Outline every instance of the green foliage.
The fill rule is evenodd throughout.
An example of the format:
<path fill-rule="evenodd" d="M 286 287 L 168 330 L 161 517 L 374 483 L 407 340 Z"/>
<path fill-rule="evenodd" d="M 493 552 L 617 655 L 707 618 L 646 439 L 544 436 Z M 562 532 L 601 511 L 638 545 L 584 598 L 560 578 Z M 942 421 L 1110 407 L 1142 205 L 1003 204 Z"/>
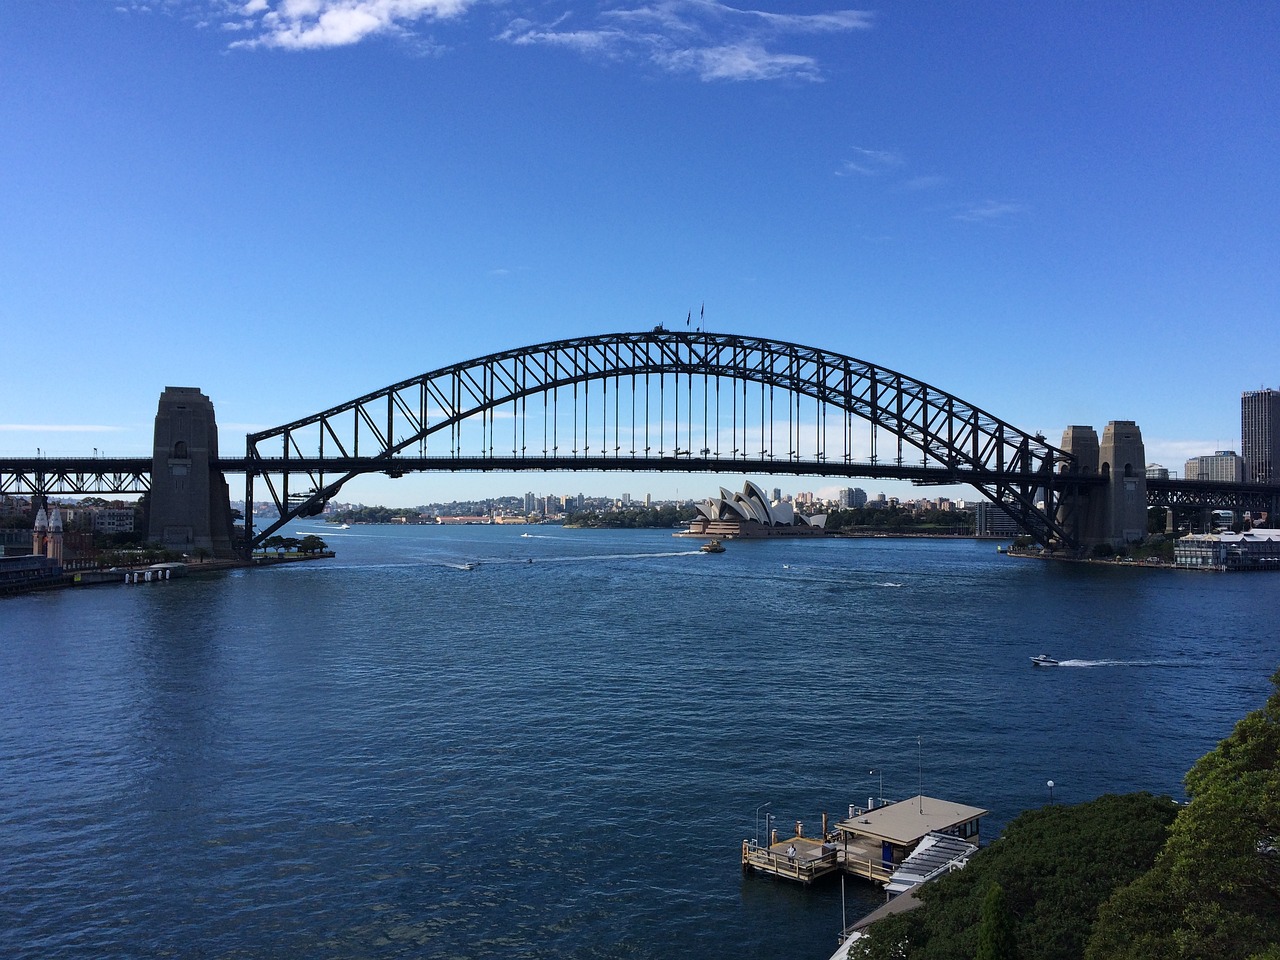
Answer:
<path fill-rule="evenodd" d="M 318 553 L 327 549 L 327 545 L 325 541 L 317 535 L 310 534 L 303 537 L 298 544 L 298 550 L 303 553 L 311 554 Z"/>
<path fill-rule="evenodd" d="M 1194 765 L 1185 779 L 1191 802 L 1179 815 L 1154 870 L 1116 893 L 1102 910 L 1086 955 L 1091 960 L 1107 958 L 1200 958 L 1264 956 L 1275 952 L 1280 940 L 1280 674 L 1271 677 L 1275 689 L 1264 707 L 1242 718 L 1231 735 Z"/>
<path fill-rule="evenodd" d="M 1013 923 L 1000 884 L 991 883 L 982 904 L 976 960 L 1016 960 L 1017 954 Z"/>
<path fill-rule="evenodd" d="M 870 937 L 856 943 L 850 957 L 877 960 L 902 957 L 924 960 L 970 960 L 978 954 L 984 902 L 993 884 L 1000 886 L 1016 952 L 1008 955 L 1031 960 L 1072 960 L 1081 956 L 1099 905 L 1117 888 L 1136 879 L 1151 867 L 1165 840 L 1178 808 L 1169 798 L 1140 794 L 1108 795 L 1080 805 L 1055 805 L 1025 812 L 1010 823 L 1002 839 L 978 852 L 965 869 L 925 885 L 917 893 L 924 906 L 913 912 L 892 916 L 876 924 Z"/>
<path fill-rule="evenodd" d="M 827 514 L 825 528 L 831 532 L 864 530 L 894 532 L 972 534 L 974 529 L 974 515 L 967 511 L 943 511 L 935 510 L 915 513 L 893 504 L 881 509 L 864 507 L 833 510 Z"/>
<path fill-rule="evenodd" d="M 389 523 L 395 521 L 401 521 L 407 518 L 416 520 L 419 514 L 416 508 L 390 508 L 383 506 L 367 506 L 338 512 L 327 518 L 327 523 Z"/>
<path fill-rule="evenodd" d="M 605 512 L 588 512 L 570 515 L 565 518 L 565 527 L 616 528 L 670 528 L 687 523 L 697 515 L 696 509 L 689 507 L 677 507 L 672 504 L 649 509 L 643 508 Z"/>

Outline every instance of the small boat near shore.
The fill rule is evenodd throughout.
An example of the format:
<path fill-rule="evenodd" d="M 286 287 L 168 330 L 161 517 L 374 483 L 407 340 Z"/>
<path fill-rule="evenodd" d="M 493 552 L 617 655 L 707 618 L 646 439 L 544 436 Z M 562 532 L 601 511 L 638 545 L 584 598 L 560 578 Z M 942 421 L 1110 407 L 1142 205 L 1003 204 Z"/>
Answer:
<path fill-rule="evenodd" d="M 725 548 L 718 539 L 712 539 L 700 547 L 700 551 L 704 553 L 725 553 Z"/>
<path fill-rule="evenodd" d="M 1044 654 L 1030 658 L 1033 665 L 1040 667 L 1044 667 L 1059 666 L 1059 661 Z"/>

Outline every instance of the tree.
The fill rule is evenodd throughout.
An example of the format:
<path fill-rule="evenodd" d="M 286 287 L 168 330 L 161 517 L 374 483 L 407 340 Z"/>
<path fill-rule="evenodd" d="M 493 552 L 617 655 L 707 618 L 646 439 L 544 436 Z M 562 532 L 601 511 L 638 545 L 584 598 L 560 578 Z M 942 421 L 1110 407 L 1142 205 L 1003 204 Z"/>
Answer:
<path fill-rule="evenodd" d="M 976 960 L 1015 960 L 1017 953 L 1012 918 L 1009 913 L 1000 884 L 993 882 L 989 888 L 982 905 Z"/>
<path fill-rule="evenodd" d="M 318 553 L 327 549 L 327 545 L 323 539 L 318 536 L 313 534 L 309 534 L 302 538 L 298 544 L 298 550 L 303 553 L 312 554 Z"/>
<path fill-rule="evenodd" d="M 1264 957 L 1280 943 L 1280 673 L 1270 678 L 1274 689 L 1265 706 L 1241 719 L 1232 734 L 1197 762 L 1185 777 L 1190 803 L 1182 809 L 1154 868 L 1146 875 L 1120 890 L 1104 906 L 1089 944 L 1086 958 L 1159 958 Z"/>
<path fill-rule="evenodd" d="M 917 895 L 924 905 L 913 912 L 891 916 L 873 926 L 870 937 L 856 943 L 850 957 L 871 960 L 906 957 L 928 960 L 971 960 L 980 954 L 985 933 L 996 933 L 1001 922 L 1008 922 L 1009 930 L 992 939 L 999 944 L 1012 944 L 1010 952 L 991 956 L 1017 956 L 1029 960 L 1074 960 L 1082 955 L 1097 910 L 1112 892 L 1149 870 L 1165 841 L 1178 808 L 1169 798 L 1140 793 L 1104 796 L 1084 804 L 1048 806 L 1024 812 L 1010 823 L 1001 841 L 977 852 L 965 869 L 919 887 Z M 1002 908 L 987 904 L 993 885 L 999 885 Z"/>

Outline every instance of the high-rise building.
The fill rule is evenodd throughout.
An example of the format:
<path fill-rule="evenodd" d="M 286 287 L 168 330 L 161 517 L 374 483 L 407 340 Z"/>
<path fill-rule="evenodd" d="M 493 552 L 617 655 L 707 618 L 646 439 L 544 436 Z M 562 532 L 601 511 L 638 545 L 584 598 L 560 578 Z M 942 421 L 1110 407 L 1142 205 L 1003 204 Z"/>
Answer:
<path fill-rule="evenodd" d="M 867 494 L 860 488 L 845 488 L 840 491 L 838 499 L 839 505 L 843 508 L 859 508 L 865 505 L 867 501 Z"/>
<path fill-rule="evenodd" d="M 1264 389 L 1243 392 L 1241 403 L 1241 449 L 1248 481 L 1262 483 L 1280 483 L 1280 390 Z"/>
<path fill-rule="evenodd" d="M 1184 466 L 1184 480 L 1194 480 L 1240 482 L 1244 479 L 1245 461 L 1233 451 L 1217 451 L 1211 456 L 1201 456 L 1188 459 Z"/>

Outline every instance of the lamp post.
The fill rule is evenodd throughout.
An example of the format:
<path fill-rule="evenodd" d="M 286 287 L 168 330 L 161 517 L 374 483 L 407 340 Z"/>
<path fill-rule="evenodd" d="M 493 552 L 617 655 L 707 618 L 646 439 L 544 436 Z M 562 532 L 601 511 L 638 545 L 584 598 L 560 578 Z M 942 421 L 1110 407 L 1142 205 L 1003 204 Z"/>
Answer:
<path fill-rule="evenodd" d="M 883 772 L 881 768 L 876 768 L 869 770 L 869 775 L 878 775 L 879 779 L 879 791 L 876 798 L 876 802 L 874 806 L 877 807 L 881 805 L 883 801 Z"/>
<path fill-rule="evenodd" d="M 756 845 L 759 846 L 759 837 L 760 811 L 771 806 L 771 801 L 760 805 L 756 808 L 755 821 L 755 831 Z"/>
<path fill-rule="evenodd" d="M 1049 804 L 1052 805 L 1053 803 L 1053 791 L 1055 784 L 1053 780 L 1048 780 L 1046 785 L 1048 789 Z"/>

